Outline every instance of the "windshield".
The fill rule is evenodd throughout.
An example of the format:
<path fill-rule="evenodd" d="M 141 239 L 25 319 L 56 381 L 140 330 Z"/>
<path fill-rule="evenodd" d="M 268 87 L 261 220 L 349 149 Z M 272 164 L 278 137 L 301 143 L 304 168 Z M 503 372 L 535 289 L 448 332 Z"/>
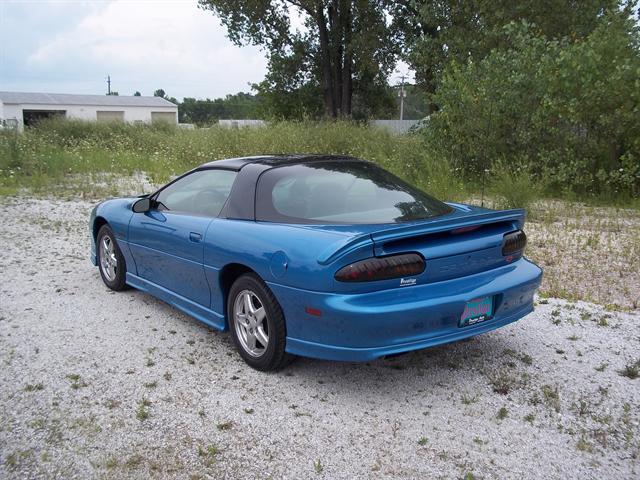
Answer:
<path fill-rule="evenodd" d="M 260 177 L 256 200 L 256 216 L 258 220 L 292 223 L 334 224 L 339 223 L 399 223 L 426 219 L 445 214 L 451 211 L 451 207 L 420 191 L 374 164 L 366 162 L 345 160 L 300 164 L 280 167 L 269 170 Z"/>

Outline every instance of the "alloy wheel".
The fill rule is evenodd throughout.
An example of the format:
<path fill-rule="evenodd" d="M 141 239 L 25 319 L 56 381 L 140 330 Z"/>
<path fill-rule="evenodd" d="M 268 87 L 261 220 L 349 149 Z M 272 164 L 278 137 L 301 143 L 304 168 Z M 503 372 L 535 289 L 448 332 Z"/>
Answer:
<path fill-rule="evenodd" d="M 256 294 L 250 290 L 242 290 L 236 297 L 234 303 L 234 318 L 235 330 L 239 341 L 243 349 L 250 355 L 254 357 L 260 357 L 265 353 L 269 342 L 269 334 L 265 308 Z"/>
<path fill-rule="evenodd" d="M 104 275 L 109 282 L 115 281 L 116 277 L 118 263 L 113 239 L 108 235 L 104 235 L 101 240 L 100 253 L 100 267 Z"/>

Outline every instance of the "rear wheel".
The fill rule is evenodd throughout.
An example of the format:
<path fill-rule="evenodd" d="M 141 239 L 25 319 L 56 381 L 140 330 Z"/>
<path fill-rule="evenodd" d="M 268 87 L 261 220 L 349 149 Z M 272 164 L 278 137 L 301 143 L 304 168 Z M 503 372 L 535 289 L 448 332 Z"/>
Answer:
<path fill-rule="evenodd" d="M 127 288 L 126 281 L 126 267 L 124 258 L 120 249 L 116 242 L 113 232 L 108 225 L 103 225 L 98 232 L 96 240 L 97 256 L 100 273 L 103 281 L 108 288 L 116 291 L 120 291 Z"/>
<path fill-rule="evenodd" d="M 227 302 L 227 310 L 231 333 L 238 352 L 248 365 L 258 370 L 265 371 L 277 370 L 287 365 L 294 358 L 285 352 L 286 336 L 286 329 L 284 317 L 282 310 L 273 294 L 260 278 L 254 274 L 244 274 L 235 281 L 230 290 Z"/>

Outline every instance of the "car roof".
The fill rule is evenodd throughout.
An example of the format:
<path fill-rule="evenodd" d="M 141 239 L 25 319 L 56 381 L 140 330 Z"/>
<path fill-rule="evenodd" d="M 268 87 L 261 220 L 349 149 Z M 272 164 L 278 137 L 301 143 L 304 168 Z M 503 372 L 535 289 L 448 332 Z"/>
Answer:
<path fill-rule="evenodd" d="M 300 164 L 324 161 L 342 161 L 347 160 L 351 161 L 366 162 L 351 156 L 341 155 L 311 154 L 289 154 L 283 155 L 280 154 L 276 155 L 265 155 L 241 157 L 212 161 L 204 164 L 198 168 L 226 168 L 234 170 L 239 170 L 249 164 L 260 164 L 267 168 L 271 168 L 283 165 L 292 164 Z"/>

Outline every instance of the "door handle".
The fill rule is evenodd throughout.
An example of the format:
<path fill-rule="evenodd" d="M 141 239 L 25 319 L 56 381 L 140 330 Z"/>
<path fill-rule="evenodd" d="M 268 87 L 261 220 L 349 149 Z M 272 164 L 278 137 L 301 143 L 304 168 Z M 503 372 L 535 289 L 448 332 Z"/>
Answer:
<path fill-rule="evenodd" d="M 190 232 L 189 237 L 190 241 L 197 243 L 198 243 L 201 241 L 202 237 L 202 235 L 198 233 L 194 232 Z"/>

